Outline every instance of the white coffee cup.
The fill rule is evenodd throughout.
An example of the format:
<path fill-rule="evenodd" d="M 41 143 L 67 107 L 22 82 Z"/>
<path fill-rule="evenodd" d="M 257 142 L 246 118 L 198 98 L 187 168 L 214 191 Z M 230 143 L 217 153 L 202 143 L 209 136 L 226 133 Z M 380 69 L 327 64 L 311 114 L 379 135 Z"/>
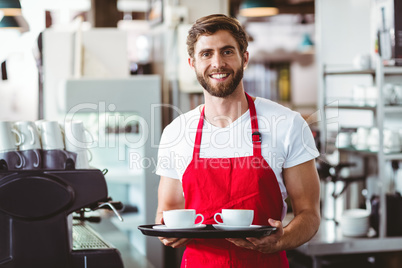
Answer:
<path fill-rule="evenodd" d="M 375 106 L 377 104 L 378 98 L 378 92 L 377 87 L 373 86 L 369 86 L 367 87 L 366 88 L 365 98 L 366 105 L 371 106 Z"/>
<path fill-rule="evenodd" d="M 367 150 L 369 146 L 368 144 L 368 140 L 370 132 L 369 128 L 359 127 L 354 135 L 353 134 L 352 142 L 356 149 L 361 150 Z"/>
<path fill-rule="evenodd" d="M 196 213 L 195 209 L 175 209 L 177 210 L 173 210 L 163 211 L 163 220 L 167 228 L 183 228 L 196 227 L 201 225 L 204 220 L 204 216 L 201 214 L 196 214 Z M 197 217 L 201 217 L 201 221 L 200 222 L 196 224 L 195 222 Z"/>
<path fill-rule="evenodd" d="M 76 162 L 75 164 L 75 168 L 80 169 L 89 169 L 89 162 L 91 162 L 93 157 L 91 152 L 88 148 L 94 141 L 93 137 L 89 131 L 85 128 L 83 122 L 78 120 L 73 120 L 69 121 L 66 121 L 64 125 L 65 141 L 66 151 L 73 152 L 77 154 Z M 90 141 L 88 141 L 87 137 L 90 137 Z"/>
<path fill-rule="evenodd" d="M 214 219 L 216 223 L 220 224 L 224 224 L 230 226 L 249 226 L 252 224 L 254 215 L 254 211 L 253 210 L 243 209 L 222 209 L 222 213 L 217 213 L 214 215 Z M 220 216 L 223 222 L 219 222 L 217 219 L 217 216 Z"/>
<path fill-rule="evenodd" d="M 368 148 L 370 151 L 377 152 L 379 149 L 379 131 L 377 127 L 374 127 L 370 129 L 368 139 L 367 137 L 367 142 Z"/>
<path fill-rule="evenodd" d="M 84 126 L 83 121 L 74 120 L 72 121 L 66 121 L 64 125 L 66 150 L 69 151 L 76 152 L 82 150 L 86 150 L 89 146 L 93 144 L 94 140 L 92 135 L 91 134 Z M 87 138 L 88 136 L 90 137 L 90 141 L 89 142 Z"/>
<path fill-rule="evenodd" d="M 75 167 L 77 169 L 89 169 L 90 167 L 89 163 L 91 162 L 93 157 L 91 151 L 88 149 L 84 150 L 80 150 L 75 152 L 72 152 L 76 154 L 76 158 Z"/>
<path fill-rule="evenodd" d="M 22 141 L 22 137 L 20 133 L 14 127 L 12 122 L 4 121 L 0 121 L 0 151 L 3 152 L 9 151 L 13 151 L 17 150 L 19 145 L 21 145 Z"/>
<path fill-rule="evenodd" d="M 341 132 L 337 135 L 336 146 L 338 148 L 344 148 L 348 147 L 352 145 L 352 133 L 348 132 Z"/>
<path fill-rule="evenodd" d="M 65 148 L 62 130 L 59 125 L 60 124 L 56 121 L 42 121 L 37 125 L 40 130 L 42 144 L 42 148 L 45 150 L 62 150 Z"/>
<path fill-rule="evenodd" d="M 398 98 L 397 93 L 395 89 L 395 85 L 393 84 L 388 84 L 390 83 L 383 85 L 383 91 L 384 95 L 385 103 L 386 104 L 394 105 L 398 103 Z"/>
<path fill-rule="evenodd" d="M 360 70 L 369 69 L 371 65 L 371 59 L 370 54 L 366 53 L 363 53 L 356 55 L 354 59 L 353 60 L 353 64 L 355 68 Z"/>
<path fill-rule="evenodd" d="M 36 125 L 33 122 L 29 121 L 19 121 L 14 124 L 16 129 L 19 131 L 22 137 L 22 141 L 20 145 L 19 146 L 19 150 L 28 150 L 41 149 L 41 145 L 40 136 L 37 129 Z"/>
<path fill-rule="evenodd" d="M 399 132 L 395 130 L 388 129 L 384 129 L 384 152 L 387 153 L 396 153 L 401 151 L 401 144 L 399 136 Z"/>
<path fill-rule="evenodd" d="M 395 84 L 394 89 L 394 90 L 396 97 L 396 102 L 399 106 L 400 105 L 402 104 L 402 84 Z"/>
<path fill-rule="evenodd" d="M 366 103 L 366 86 L 362 85 L 355 85 L 353 89 L 353 100 L 354 104 L 360 106 L 364 106 Z"/>

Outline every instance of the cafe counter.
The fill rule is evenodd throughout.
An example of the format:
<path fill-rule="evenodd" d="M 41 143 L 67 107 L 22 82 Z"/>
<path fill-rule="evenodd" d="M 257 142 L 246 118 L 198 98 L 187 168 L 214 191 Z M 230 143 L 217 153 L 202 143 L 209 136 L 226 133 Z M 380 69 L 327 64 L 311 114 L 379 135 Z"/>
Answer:
<path fill-rule="evenodd" d="M 291 251 L 288 251 L 288 257 L 291 264 L 294 262 L 296 267 L 311 267 L 315 268 L 334 267 L 387 267 L 391 268 L 396 267 L 402 267 L 402 237 L 389 237 L 385 238 L 371 237 L 348 237 L 343 235 L 340 227 L 334 221 L 322 219 L 318 232 L 310 241 Z M 286 224 L 286 220 L 283 222 Z"/>

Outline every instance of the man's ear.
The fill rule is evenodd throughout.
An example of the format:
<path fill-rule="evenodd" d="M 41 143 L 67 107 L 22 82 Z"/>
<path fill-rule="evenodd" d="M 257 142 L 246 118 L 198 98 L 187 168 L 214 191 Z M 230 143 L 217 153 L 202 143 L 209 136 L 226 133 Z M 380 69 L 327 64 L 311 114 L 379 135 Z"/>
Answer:
<path fill-rule="evenodd" d="M 246 69 L 248 65 L 249 61 L 249 53 L 247 50 L 245 53 L 244 51 L 243 62 L 244 60 L 243 64 L 243 68 Z"/>
<path fill-rule="evenodd" d="M 195 69 L 194 64 L 194 59 L 190 57 L 188 59 L 189 66 L 194 70 Z"/>

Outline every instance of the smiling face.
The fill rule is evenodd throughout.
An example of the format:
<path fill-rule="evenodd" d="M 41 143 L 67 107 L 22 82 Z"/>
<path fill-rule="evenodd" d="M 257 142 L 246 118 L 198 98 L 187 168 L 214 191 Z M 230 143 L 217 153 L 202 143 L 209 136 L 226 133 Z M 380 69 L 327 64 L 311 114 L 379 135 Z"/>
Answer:
<path fill-rule="evenodd" d="M 189 64 L 195 71 L 199 82 L 210 95 L 217 97 L 226 97 L 232 94 L 237 88 L 242 87 L 241 81 L 243 77 L 244 66 L 247 66 L 248 60 L 248 52 L 246 51 L 243 56 L 236 41 L 228 31 L 220 30 L 211 35 L 203 35 L 199 37 L 195 45 L 194 54 L 194 58 L 189 58 Z"/>

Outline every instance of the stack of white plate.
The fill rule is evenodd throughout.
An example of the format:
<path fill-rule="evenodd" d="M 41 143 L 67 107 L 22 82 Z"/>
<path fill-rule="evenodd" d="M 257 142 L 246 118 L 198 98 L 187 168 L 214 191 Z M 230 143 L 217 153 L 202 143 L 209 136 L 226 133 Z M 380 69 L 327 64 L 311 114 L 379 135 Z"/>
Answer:
<path fill-rule="evenodd" d="M 351 210 L 346 210 L 342 215 L 340 222 L 341 229 L 344 236 L 348 236 L 357 237 L 366 236 L 369 230 L 370 226 L 369 219 L 370 215 L 370 211 L 361 209 L 349 209 Z"/>

